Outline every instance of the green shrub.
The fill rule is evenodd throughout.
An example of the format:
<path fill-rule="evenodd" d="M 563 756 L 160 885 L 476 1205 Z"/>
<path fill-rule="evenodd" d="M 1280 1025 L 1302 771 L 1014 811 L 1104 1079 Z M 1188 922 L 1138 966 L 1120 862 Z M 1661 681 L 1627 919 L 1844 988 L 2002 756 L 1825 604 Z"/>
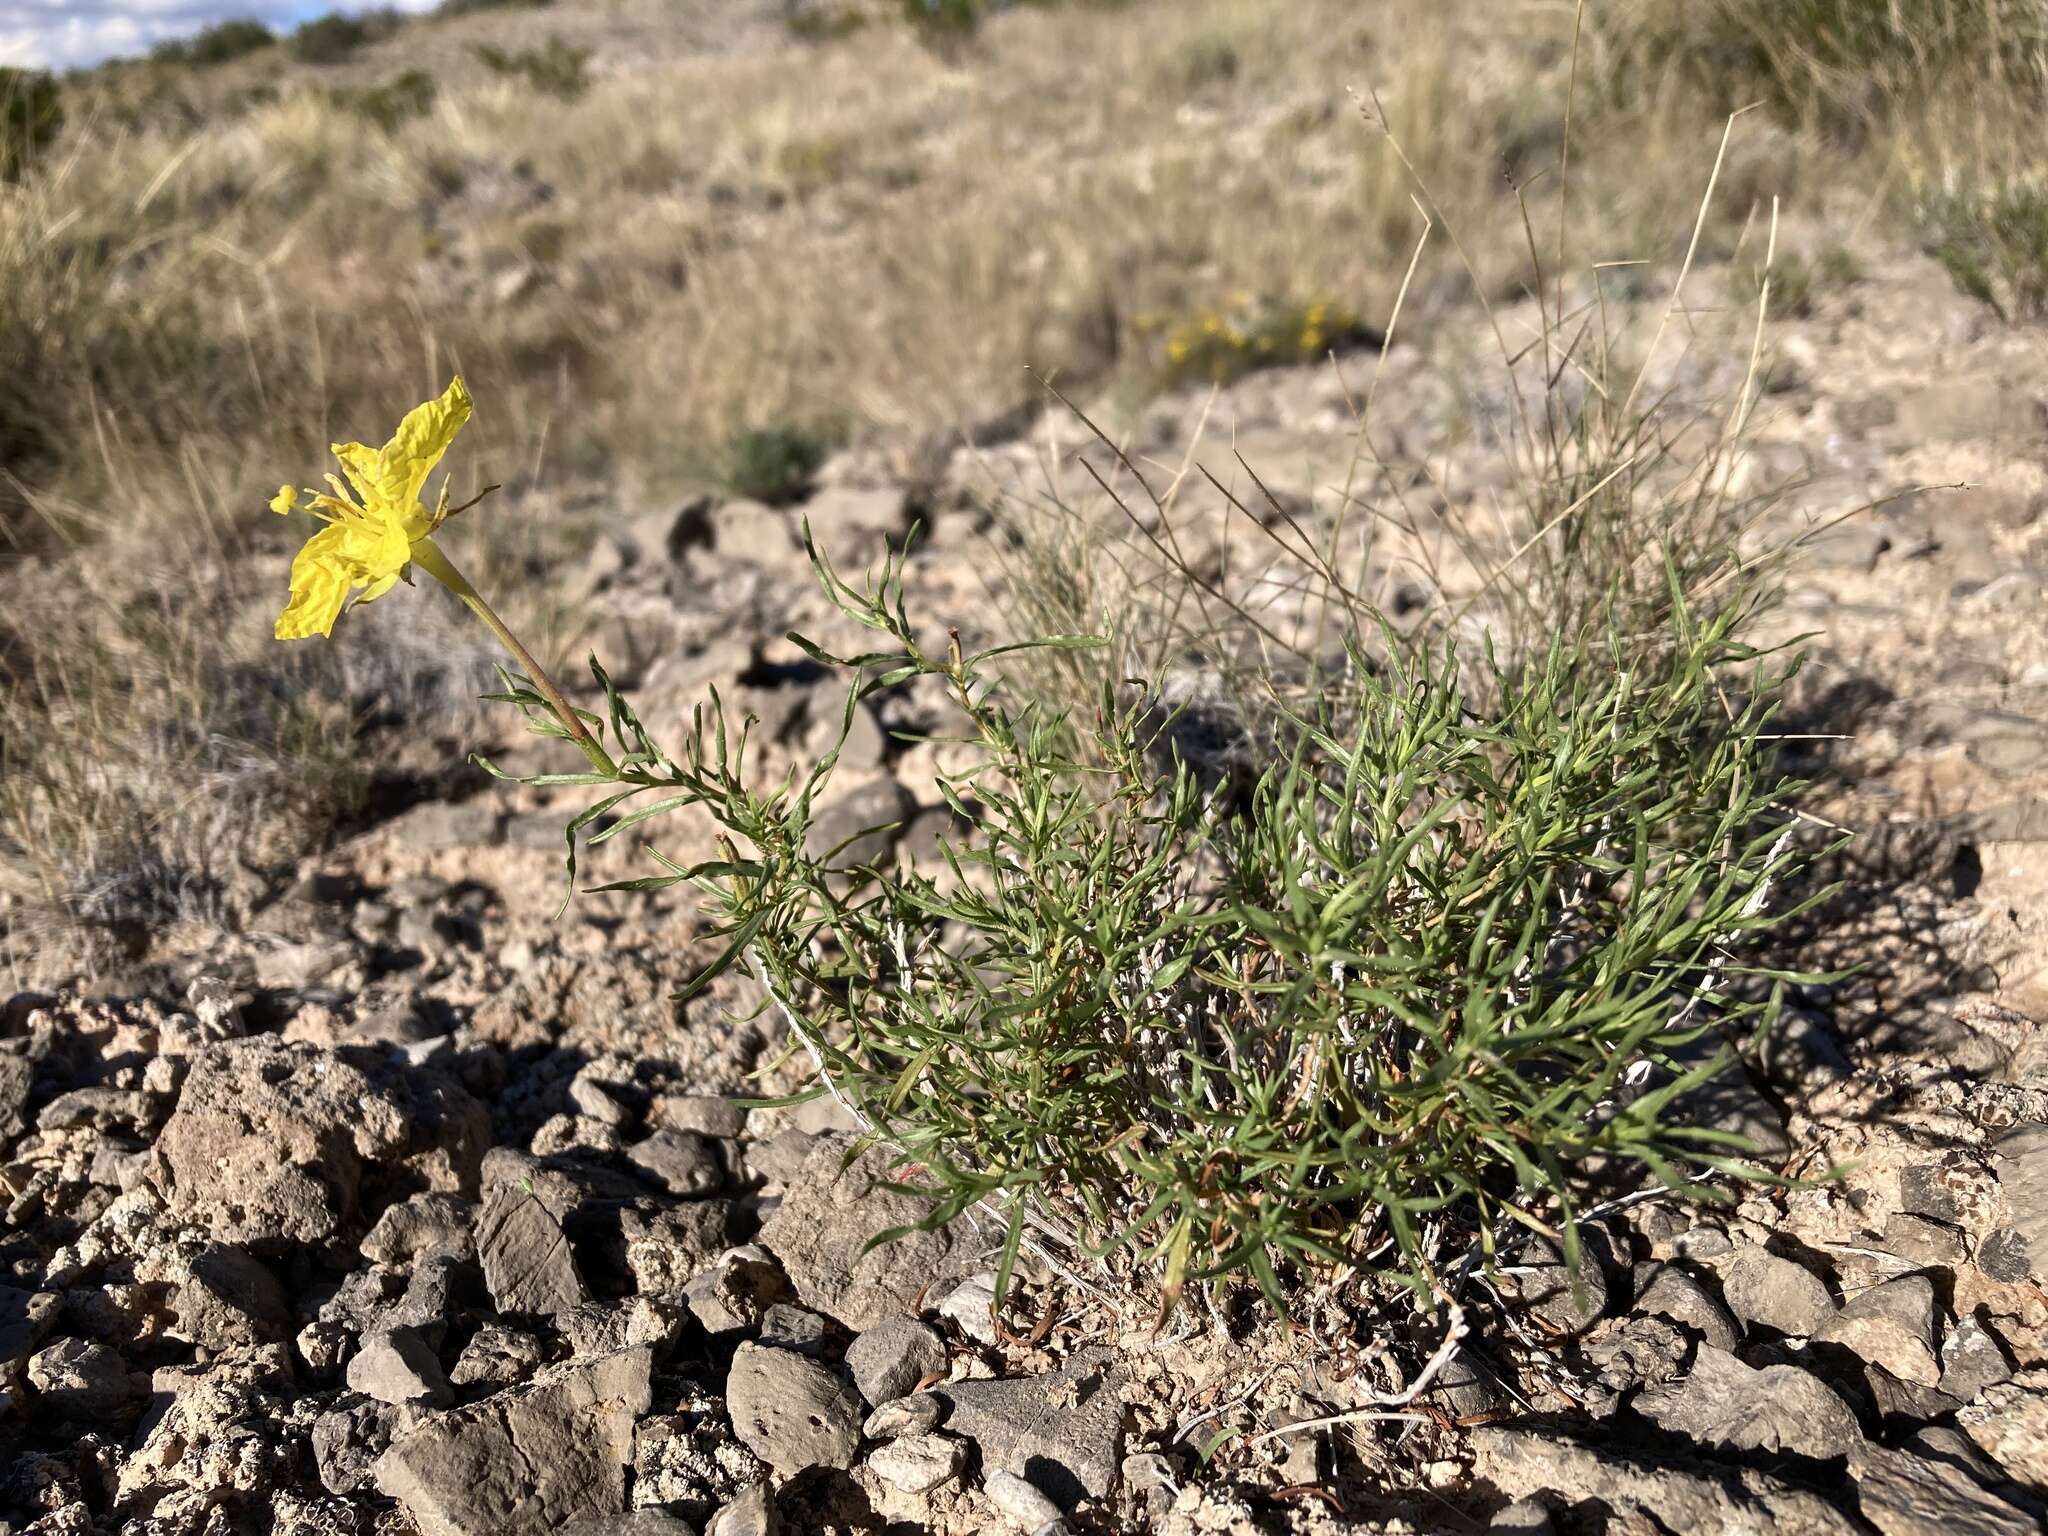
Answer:
<path fill-rule="evenodd" d="M 188 38 L 165 41 L 152 50 L 152 57 L 164 62 L 188 64 L 197 67 L 214 67 L 273 45 L 277 39 L 267 26 L 253 19 L 231 19 L 206 27 Z"/>
<path fill-rule="evenodd" d="M 591 51 L 566 44 L 558 38 L 551 38 L 543 48 L 507 51 L 488 44 L 477 44 L 473 50 L 480 61 L 495 73 L 523 78 L 536 89 L 564 99 L 576 99 L 588 89 L 589 81 L 586 68 Z"/>
<path fill-rule="evenodd" d="M 1825 292 L 1841 290 L 1860 280 L 1862 272 L 1854 257 L 1840 246 L 1830 246 L 1811 258 L 1796 252 L 1777 256 L 1767 272 L 1760 266 L 1737 266 L 1732 278 L 1736 301 L 1745 306 L 1754 305 L 1768 276 L 1770 312 L 1777 317 L 1803 318 L 1811 314 L 1818 298 Z"/>
<path fill-rule="evenodd" d="M 335 12 L 305 23 L 292 34 L 289 43 L 291 54 L 301 62 L 317 65 L 330 65 L 345 61 L 364 45 L 390 35 L 402 22 L 396 12 L 384 11 L 357 15 Z"/>
<path fill-rule="evenodd" d="M 904 19 L 925 40 L 941 43 L 965 38 L 977 31 L 987 8 L 983 0 L 901 0 Z"/>
<path fill-rule="evenodd" d="M 2048 185 L 2038 178 L 2011 178 L 1971 192 L 1947 190 L 1925 200 L 1918 212 L 1924 245 L 1963 292 L 1989 305 L 2008 321 L 2048 317 Z"/>
<path fill-rule="evenodd" d="M 45 73 L 0 66 L 0 181 L 18 181 L 55 139 L 64 121 L 60 90 L 55 80 Z"/>
<path fill-rule="evenodd" d="M 819 43 L 835 41 L 849 36 L 863 29 L 868 23 L 867 12 L 850 5 L 811 4 L 786 12 L 785 24 L 792 35 L 805 42 Z"/>
<path fill-rule="evenodd" d="M 1255 778 L 1216 786 L 1168 751 L 1175 722 L 1159 687 L 1105 690 L 1089 718 L 1069 718 L 1007 687 L 993 650 L 931 652 L 903 605 L 900 554 L 860 590 L 819 568 L 837 605 L 879 638 L 869 655 L 809 654 L 850 677 L 849 703 L 925 678 L 957 708 L 934 732 L 966 742 L 975 760 L 933 785 L 963 829 L 938 861 L 862 867 L 817 841 L 811 815 L 833 772 L 830 753 L 805 776 L 759 786 L 744 771 L 745 738 L 712 703 L 672 759 L 600 674 L 625 769 L 592 778 L 660 802 L 619 818 L 600 840 L 683 804 L 705 812 L 724 834 L 724 857 L 616 888 L 694 885 L 729 947 L 698 984 L 735 964 L 751 974 L 828 1091 L 901 1158 L 908 1179 L 934 1196 L 933 1223 L 985 1205 L 1008 1230 L 1003 1282 L 1025 1233 L 1068 1254 L 1140 1256 L 1169 1308 L 1185 1284 L 1250 1277 L 1276 1306 L 1347 1265 L 1400 1276 L 1425 1296 L 1443 1257 L 1514 1222 L 1566 1231 L 1589 1166 L 1626 1164 L 1683 1189 L 1704 1169 L 1738 1169 L 1731 1138 L 1688 1127 L 1677 1101 L 1718 1066 L 1712 1031 L 1739 1039 L 1772 1012 L 1772 986 L 1749 952 L 1792 902 L 1775 898 L 1797 862 L 1765 741 L 1770 686 L 1728 612 L 1704 625 L 1682 615 L 1661 667 L 1562 636 L 1520 665 L 1388 642 L 1372 659 L 1354 650 L 1347 685 L 1273 717 Z M 547 730 L 538 693 L 510 693 Z"/>
<path fill-rule="evenodd" d="M 431 109 L 436 93 L 435 81 L 419 69 L 410 69 L 377 86 L 361 92 L 337 92 L 333 94 L 338 104 L 391 132 L 404 123 L 421 116 Z"/>
<path fill-rule="evenodd" d="M 724 451 L 721 479 L 733 493 L 772 505 L 784 505 L 804 497 L 826 456 L 826 444 L 817 434 L 798 427 L 779 425 L 736 433 Z"/>
<path fill-rule="evenodd" d="M 436 14 L 449 17 L 500 10 L 525 9 L 545 9 L 553 4 L 553 0 L 441 0 Z"/>

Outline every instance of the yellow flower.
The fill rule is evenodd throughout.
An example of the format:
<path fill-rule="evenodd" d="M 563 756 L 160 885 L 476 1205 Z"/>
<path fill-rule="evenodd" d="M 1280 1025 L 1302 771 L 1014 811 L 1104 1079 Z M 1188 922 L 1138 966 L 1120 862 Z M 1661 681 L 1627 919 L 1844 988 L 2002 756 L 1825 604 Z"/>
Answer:
<path fill-rule="evenodd" d="M 352 602 L 370 602 L 389 590 L 416 559 L 438 578 L 445 565 L 430 537 L 447 514 L 445 493 L 437 511 L 430 514 L 419 499 L 426 480 L 471 414 L 473 401 L 458 375 L 441 397 L 411 410 L 385 447 L 375 451 L 360 443 L 338 444 L 331 448 L 347 477 L 347 487 L 331 473 L 325 477 L 334 494 L 309 493 L 308 507 L 327 524 L 301 548 L 292 565 L 289 603 L 276 622 L 275 633 L 281 640 L 330 635 L 336 618 Z M 287 514 L 299 503 L 296 491 L 284 486 L 270 504 L 273 510 Z"/>

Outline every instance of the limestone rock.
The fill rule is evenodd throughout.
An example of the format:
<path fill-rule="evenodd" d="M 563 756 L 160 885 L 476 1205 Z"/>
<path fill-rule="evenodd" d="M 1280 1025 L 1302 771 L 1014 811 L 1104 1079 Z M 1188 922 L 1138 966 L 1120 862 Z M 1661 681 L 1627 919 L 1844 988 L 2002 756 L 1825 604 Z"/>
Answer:
<path fill-rule="evenodd" d="M 2027 1270 L 2034 1280 L 2048 1282 L 2048 1124 L 2023 1124 L 2003 1134 L 1993 1151 L 2000 1194 L 2006 1207 L 2008 1227 L 2024 1250 Z"/>
<path fill-rule="evenodd" d="M 1475 1472 L 1510 1499 L 1555 1492 L 1574 1506 L 1593 1500 L 1606 1507 L 1610 1523 L 1625 1529 L 1713 1532 L 1720 1536 L 1860 1536 L 1855 1520 L 1822 1495 L 1794 1487 L 1755 1469 L 1692 1465 L 1677 1467 L 1614 1452 L 1542 1430 L 1481 1425 L 1471 1435 Z"/>
<path fill-rule="evenodd" d="M 1941 1353 L 1942 1371 L 1938 1389 L 1946 1395 L 1964 1404 L 1977 1397 L 1985 1388 L 2010 1379 L 2014 1371 L 2014 1362 L 1999 1336 L 1975 1318 L 1963 1318 L 1944 1338 Z"/>
<path fill-rule="evenodd" d="M 1057 1504 L 1029 1480 L 1001 1469 L 988 1471 L 984 1480 L 984 1488 L 991 1502 L 1021 1530 L 1035 1534 L 1061 1525 L 1061 1511 Z"/>
<path fill-rule="evenodd" d="M 1870 1287 L 1849 1300 L 1839 1313 L 1813 1334 L 1815 1342 L 1845 1349 L 1868 1364 L 1880 1366 L 1901 1381 L 1932 1388 L 1940 1381 L 1941 1367 L 1935 1349 L 1935 1297 L 1931 1282 L 1925 1275 L 1911 1274 Z"/>
<path fill-rule="evenodd" d="M 943 1373 L 949 1358 L 943 1342 L 933 1330 L 910 1317 L 890 1318 L 861 1333 L 846 1350 L 845 1360 L 864 1399 L 876 1408 L 909 1392 L 923 1379 Z"/>
<path fill-rule="evenodd" d="M 782 1524 L 768 1484 L 760 1481 L 722 1508 L 707 1527 L 706 1536 L 780 1536 Z"/>
<path fill-rule="evenodd" d="M 1079 1353 L 1058 1371 L 1028 1378 L 953 1382 L 931 1392 L 947 1404 L 946 1429 L 977 1442 L 984 1467 L 1026 1474 L 1061 1507 L 1071 1509 L 1084 1498 L 1105 1499 L 1114 1491 L 1123 1458 L 1123 1374 L 1105 1350 Z"/>
<path fill-rule="evenodd" d="M 1978 1447 L 2017 1481 L 2038 1488 L 2048 1488 L 2048 1370 L 2034 1369 L 2015 1375 L 2008 1381 L 1987 1387 L 1977 1400 L 1957 1413 L 1956 1422 Z"/>
<path fill-rule="evenodd" d="M 764 1222 L 759 1241 L 777 1257 L 804 1304 L 831 1316 L 850 1329 L 861 1330 L 910 1311 L 920 1294 L 947 1271 L 955 1243 L 949 1230 L 921 1232 L 863 1251 L 871 1238 L 884 1230 L 913 1225 L 925 1217 L 928 1207 L 916 1197 L 886 1186 L 893 1176 L 884 1155 L 872 1149 L 843 1170 L 840 1166 L 852 1138 L 834 1133 L 818 1137 L 780 1207 Z"/>
<path fill-rule="evenodd" d="M 848 1469 L 860 1442 L 860 1405 L 852 1389 L 830 1370 L 798 1355 L 748 1342 L 738 1346 L 727 1382 L 727 1399 L 736 1434 L 749 1450 L 787 1475 L 816 1466 Z"/>
<path fill-rule="evenodd" d="M 360 1251 L 371 1263 L 404 1268 L 426 1253 L 443 1249 L 464 1258 L 474 1255 L 472 1231 L 477 1211 L 472 1203 L 453 1194 L 429 1191 L 417 1193 L 387 1207 L 361 1242 Z"/>
<path fill-rule="evenodd" d="M 1740 1340 L 1740 1330 L 1729 1310 L 1697 1277 L 1667 1264 L 1656 1269 L 1643 1286 L 1635 1304 L 1638 1312 L 1670 1319 L 1694 1330 L 1709 1344 L 1723 1350 L 1732 1350 Z"/>
<path fill-rule="evenodd" d="M 380 1052 L 362 1047 L 327 1050 L 261 1036 L 213 1044 L 194 1057 L 177 1104 L 156 1145 L 167 1174 L 166 1202 L 171 1212 L 225 1241 L 270 1254 L 302 1245 L 319 1246 L 358 1235 L 366 1197 L 388 1183 L 465 1193 L 474 1189 L 480 1159 L 491 1138 L 489 1117 L 483 1106 L 450 1078 L 395 1066 Z"/>
<path fill-rule="evenodd" d="M 589 1299 L 560 1221 L 534 1196 L 506 1185 L 492 1188 L 476 1218 L 475 1245 L 490 1294 L 500 1312 L 517 1315 L 551 1315 L 579 1305 Z"/>
<path fill-rule="evenodd" d="M 241 1249 L 212 1243 L 191 1257 L 173 1293 L 178 1336 L 215 1350 L 284 1340 L 289 1330 L 290 1314 L 284 1291 L 270 1268 Z"/>
<path fill-rule="evenodd" d="M 900 1490 L 911 1493 L 927 1492 L 958 1476 L 965 1465 L 967 1447 L 963 1441 L 943 1434 L 926 1433 L 903 1437 L 887 1442 L 870 1455 L 867 1464 L 876 1475 Z"/>
<path fill-rule="evenodd" d="M 1884 1536 L 2025 1536 L 2039 1530 L 2039 1522 L 1988 1490 L 1953 1465 L 1872 1443 L 1861 1448 L 1853 1464 L 1858 1510 Z"/>
<path fill-rule="evenodd" d="M 939 1425 L 946 1416 L 948 1404 L 930 1392 L 920 1392 L 882 1403 L 869 1415 L 863 1426 L 863 1433 L 867 1438 L 880 1440 L 927 1432 Z"/>
<path fill-rule="evenodd" d="M 937 1306 L 939 1314 L 953 1322 L 964 1334 L 980 1343 L 993 1345 L 997 1339 L 994 1308 L 996 1304 L 995 1274 L 983 1272 L 971 1276 L 947 1293 Z"/>
<path fill-rule="evenodd" d="M 456 1397 L 439 1360 L 415 1328 L 400 1327 L 367 1334 L 346 1369 L 347 1386 L 378 1401 L 394 1405 L 416 1404 L 436 1408 L 451 1407 Z"/>
<path fill-rule="evenodd" d="M 552 1368 L 529 1382 L 465 1407 L 438 1413 L 397 1438 L 375 1464 L 376 1487 L 400 1503 L 423 1536 L 549 1536 L 572 1519 L 622 1515 L 625 1505 L 625 1468 L 632 1460 L 635 1419 L 651 1404 L 651 1351 L 641 1348 Z"/>
<path fill-rule="evenodd" d="M 1635 1409 L 1665 1430 L 1685 1434 L 1711 1449 L 1779 1451 L 1824 1460 L 1848 1454 L 1862 1443 L 1861 1429 L 1849 1405 L 1817 1378 L 1789 1364 L 1754 1369 L 1723 1348 L 1700 1344 L 1690 1374 L 1683 1380 L 1646 1389 L 1635 1400 Z"/>
<path fill-rule="evenodd" d="M 83 1423 L 115 1416 L 130 1405 L 136 1393 L 125 1362 L 118 1352 L 104 1345 L 65 1338 L 29 1357 L 26 1375 L 41 1404 L 56 1416 Z"/>
<path fill-rule="evenodd" d="M 1765 1327 L 1790 1336 L 1808 1336 L 1816 1332 L 1836 1311 L 1833 1301 L 1821 1280 L 1802 1266 L 1754 1246 L 1738 1253 L 1724 1278 L 1723 1295 L 1732 1313 L 1746 1325 Z"/>
<path fill-rule="evenodd" d="M 629 1149 L 627 1158 L 675 1197 L 689 1199 L 718 1193 L 725 1181 L 724 1168 L 715 1143 L 708 1137 L 689 1131 L 659 1130 Z"/>

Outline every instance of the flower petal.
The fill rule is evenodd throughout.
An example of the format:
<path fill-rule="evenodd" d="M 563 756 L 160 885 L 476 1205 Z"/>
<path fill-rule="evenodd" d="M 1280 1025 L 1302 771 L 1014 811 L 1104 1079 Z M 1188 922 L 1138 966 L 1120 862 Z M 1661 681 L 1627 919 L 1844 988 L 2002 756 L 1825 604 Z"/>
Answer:
<path fill-rule="evenodd" d="M 338 524 L 326 527 L 309 539 L 294 559 L 290 581 L 292 597 L 276 621 L 273 634 L 280 639 L 297 639 L 329 634 L 346 601 L 351 581 L 352 564 L 345 553 L 347 530 Z"/>
<path fill-rule="evenodd" d="M 398 507 L 404 488 L 403 476 L 393 474 L 379 451 L 358 442 L 331 445 L 331 451 L 341 463 L 349 483 L 362 506 L 373 511 L 384 506 Z"/>
<path fill-rule="evenodd" d="M 439 398 L 416 408 L 406 416 L 381 455 L 387 474 L 402 481 L 400 504 L 407 513 L 417 503 L 425 482 L 472 413 L 473 401 L 462 378 L 458 374 Z"/>
<path fill-rule="evenodd" d="M 411 541 L 404 526 L 390 519 L 359 517 L 336 525 L 344 530 L 341 548 L 352 568 L 352 581 L 359 586 L 397 574 L 411 560 Z"/>

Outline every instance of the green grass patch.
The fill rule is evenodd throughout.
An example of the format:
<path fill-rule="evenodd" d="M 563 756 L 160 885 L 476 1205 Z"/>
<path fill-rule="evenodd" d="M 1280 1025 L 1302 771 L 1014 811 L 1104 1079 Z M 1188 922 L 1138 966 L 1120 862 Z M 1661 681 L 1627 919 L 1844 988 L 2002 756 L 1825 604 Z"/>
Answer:
<path fill-rule="evenodd" d="M 2008 320 L 2032 320 L 2048 316 L 2048 186 L 2039 177 L 2002 180 L 1972 191 L 1947 190 L 1926 199 L 1918 212 L 1924 247 L 1941 264 L 1961 291 L 1987 304 Z"/>
<path fill-rule="evenodd" d="M 734 494 L 773 505 L 787 505 L 806 495 L 828 452 L 825 438 L 810 429 L 786 424 L 740 431 L 726 445 L 719 468 L 719 478 Z"/>
<path fill-rule="evenodd" d="M 1612 82 L 1626 89 L 1673 73 L 1720 112 L 1763 101 L 1782 119 L 1838 132 L 1861 133 L 1934 90 L 2010 86 L 2034 93 L 2048 85 L 2048 11 L 2039 0 L 1627 0 L 1621 4 L 1590 8 L 1589 21 L 1612 43 Z"/>

